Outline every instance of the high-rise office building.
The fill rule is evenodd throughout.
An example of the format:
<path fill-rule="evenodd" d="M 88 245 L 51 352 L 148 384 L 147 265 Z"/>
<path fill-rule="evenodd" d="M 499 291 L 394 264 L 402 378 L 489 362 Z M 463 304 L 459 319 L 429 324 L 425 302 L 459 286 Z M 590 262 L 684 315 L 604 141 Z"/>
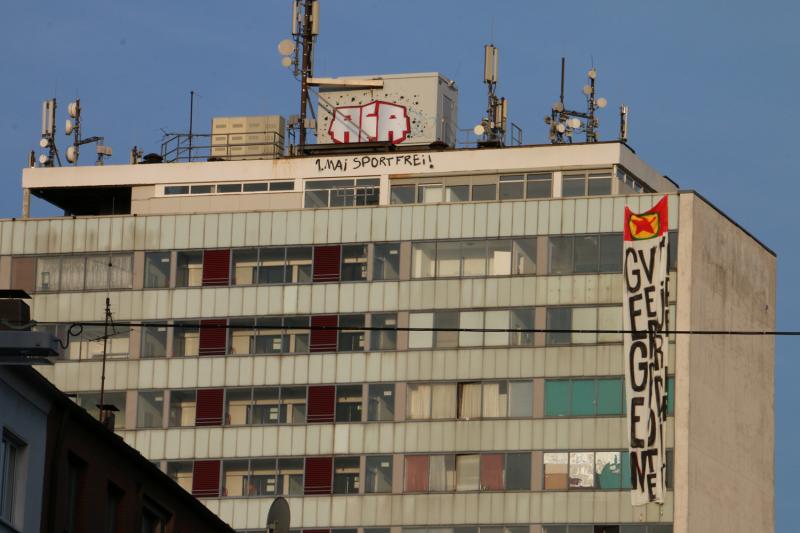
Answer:
<path fill-rule="evenodd" d="M 664 505 L 631 506 L 622 334 L 624 207 L 644 213 L 664 195 L 668 196 L 670 330 L 771 330 L 775 323 L 775 255 L 697 193 L 681 190 L 620 142 L 454 149 L 455 96 L 451 84 L 436 74 L 386 80 L 400 87 L 358 100 L 329 95 L 332 105 L 348 103 L 320 118 L 318 137 L 334 143 L 309 147 L 306 155 L 266 159 L 225 156 L 230 140 L 215 139 L 210 161 L 196 142 L 191 160 L 181 161 L 181 150 L 135 164 L 25 169 L 23 188 L 65 210 L 63 218 L 0 221 L 0 288 L 20 288 L 32 293 L 32 317 L 70 341 L 64 360 L 40 371 L 92 413 L 100 397 L 106 297 L 114 317 L 106 348 L 105 403 L 117 406 L 117 432 L 239 531 L 262 531 L 271 499 L 283 494 L 291 504 L 293 529 L 323 533 L 635 533 L 765 531 L 773 530 L 773 342 L 770 337 L 672 334 L 669 351 L 666 494 Z M 408 90 L 424 104 L 396 97 Z"/>

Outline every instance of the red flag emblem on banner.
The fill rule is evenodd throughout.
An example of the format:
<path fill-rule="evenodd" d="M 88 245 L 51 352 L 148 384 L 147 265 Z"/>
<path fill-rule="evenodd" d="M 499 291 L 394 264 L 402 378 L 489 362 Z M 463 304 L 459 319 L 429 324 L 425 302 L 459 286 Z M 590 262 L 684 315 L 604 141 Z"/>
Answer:
<path fill-rule="evenodd" d="M 646 240 L 660 236 L 668 230 L 668 203 L 667 198 L 665 195 L 658 203 L 645 213 L 635 214 L 626 206 L 625 211 L 624 240 L 627 241 Z"/>

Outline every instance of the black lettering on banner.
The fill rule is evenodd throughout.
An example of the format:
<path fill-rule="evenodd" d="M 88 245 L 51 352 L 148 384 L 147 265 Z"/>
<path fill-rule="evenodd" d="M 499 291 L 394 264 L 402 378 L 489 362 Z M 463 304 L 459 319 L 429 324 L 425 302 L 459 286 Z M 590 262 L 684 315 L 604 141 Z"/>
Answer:
<path fill-rule="evenodd" d="M 649 251 L 649 257 L 646 261 L 644 254 L 644 251 L 640 250 L 638 252 L 639 257 L 647 279 L 648 283 L 652 284 L 655 264 L 655 260 L 656 248 L 652 247 Z"/>
<path fill-rule="evenodd" d="M 631 259 L 634 265 L 638 262 L 636 251 L 630 247 L 625 250 L 625 279 L 628 292 L 637 292 L 641 285 L 641 277 L 640 272 L 637 268 L 633 268 L 630 264 Z M 635 275 L 635 283 L 632 284 L 631 275 Z"/>
<path fill-rule="evenodd" d="M 643 297 L 645 301 L 646 315 L 649 319 L 657 318 L 658 314 L 654 297 L 656 292 L 656 287 L 652 285 L 649 285 L 643 288 Z M 648 320 L 649 323 L 652 320 Z"/>
<path fill-rule="evenodd" d="M 635 392 L 643 392 L 648 382 L 648 357 L 646 344 L 642 340 L 632 343 L 629 353 L 629 369 L 631 386 Z M 636 379 L 637 375 L 641 376 L 640 380 Z M 636 372 L 637 368 L 640 372 Z"/>
<path fill-rule="evenodd" d="M 636 396 L 631 399 L 630 404 L 630 448 L 644 448 L 644 440 L 637 436 L 636 425 L 641 418 L 639 415 L 639 408 L 644 408 L 644 398 L 640 396 Z"/>
<path fill-rule="evenodd" d="M 647 334 L 646 330 L 637 328 L 637 317 L 642 316 L 642 310 L 636 306 L 637 302 L 641 301 L 643 297 L 641 293 L 636 293 L 628 297 L 628 310 L 630 321 L 631 336 L 633 340 L 638 340 L 646 338 Z"/>

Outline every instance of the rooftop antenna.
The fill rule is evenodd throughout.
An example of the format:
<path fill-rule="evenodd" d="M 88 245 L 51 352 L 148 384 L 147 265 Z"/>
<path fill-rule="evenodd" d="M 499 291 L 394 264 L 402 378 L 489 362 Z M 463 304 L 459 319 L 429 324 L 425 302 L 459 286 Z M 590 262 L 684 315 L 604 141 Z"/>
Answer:
<path fill-rule="evenodd" d="M 56 125 L 55 121 L 56 117 L 57 100 L 54 98 L 49 100 L 44 101 L 42 107 L 42 120 L 41 137 L 39 144 L 42 149 L 48 151 L 40 154 L 38 160 L 42 167 L 53 167 L 55 161 L 61 166 L 60 158 L 55 141 L 56 129 Z"/>
<path fill-rule="evenodd" d="M 495 92 L 498 79 L 499 49 L 492 44 L 487 44 L 484 48 L 485 53 L 484 60 L 484 82 L 487 86 L 488 99 L 486 115 L 480 124 L 476 125 L 473 131 L 480 139 L 478 145 L 483 147 L 494 146 L 503 146 L 507 127 L 507 113 L 508 107 L 507 100 L 503 97 L 497 97 Z"/>
<path fill-rule="evenodd" d="M 565 68 L 565 57 L 561 58 L 561 72 L 560 95 L 559 100 L 552 106 L 550 116 L 545 117 L 545 122 L 549 127 L 549 138 L 552 144 L 573 143 L 573 137 L 576 133 L 585 135 L 585 142 L 590 143 L 598 142 L 598 132 L 599 122 L 595 115 L 596 110 L 606 107 L 608 101 L 603 97 L 597 98 L 595 84 L 598 71 L 593 67 L 587 72 L 588 82 L 583 88 L 583 92 L 587 99 L 587 112 L 581 112 L 567 109 L 565 105 L 564 94 Z"/>
<path fill-rule="evenodd" d="M 278 46 L 279 53 L 283 56 L 282 65 L 288 68 L 293 68 L 294 76 L 299 79 L 301 85 L 300 106 L 300 112 L 296 119 L 289 124 L 290 128 L 297 129 L 299 136 L 298 144 L 300 153 L 303 153 L 307 138 L 307 131 L 313 121 L 307 121 L 307 116 L 309 105 L 309 79 L 313 77 L 313 48 L 316 38 L 319 33 L 319 0 L 292 0 L 292 10 L 291 31 L 293 38 L 282 40 Z"/>
<path fill-rule="evenodd" d="M 619 107 L 620 119 L 620 123 L 619 140 L 622 142 L 627 142 L 628 138 L 628 117 L 629 109 L 627 105 L 623 104 Z"/>
<path fill-rule="evenodd" d="M 93 136 L 86 138 L 82 138 L 81 121 L 81 114 L 82 108 L 79 98 L 68 104 L 68 113 L 72 119 L 66 119 L 65 126 L 65 135 L 73 135 L 73 144 L 67 148 L 66 153 L 67 162 L 77 166 L 80 152 L 80 147 L 86 144 L 96 143 L 96 152 L 97 156 L 96 165 L 103 166 L 105 157 L 110 157 L 113 153 L 112 147 L 104 145 L 104 137 L 97 136 Z"/>

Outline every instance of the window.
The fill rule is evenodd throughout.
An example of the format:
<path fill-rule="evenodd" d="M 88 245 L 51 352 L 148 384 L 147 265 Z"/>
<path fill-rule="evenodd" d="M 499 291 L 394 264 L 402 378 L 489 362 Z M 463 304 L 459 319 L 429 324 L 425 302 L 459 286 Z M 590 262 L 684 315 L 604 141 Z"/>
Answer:
<path fill-rule="evenodd" d="M 528 174 L 526 177 L 526 194 L 527 198 L 550 198 L 552 195 L 552 174 Z"/>
<path fill-rule="evenodd" d="M 169 415 L 169 419 L 168 423 L 169 427 L 187 427 L 195 425 L 197 397 L 196 391 L 192 390 L 180 391 L 182 390 L 172 390 L 170 394 Z"/>
<path fill-rule="evenodd" d="M 670 231 L 668 237 L 668 270 L 673 271 L 677 270 L 678 252 L 678 232 L 674 231 Z"/>
<path fill-rule="evenodd" d="M 605 378 L 601 379 L 545 380 L 545 416 L 551 417 L 566 416 L 616 416 L 624 413 L 624 393 L 623 380 L 619 378 Z"/>
<path fill-rule="evenodd" d="M 549 238 L 550 268 L 549 274 L 557 274 L 622 272 L 622 238 L 620 234 L 601 234 L 599 235 L 581 235 L 554 237 Z"/>
<path fill-rule="evenodd" d="M 257 496 L 274 495 L 282 492 L 281 479 L 278 474 L 277 461 L 271 458 L 266 459 L 252 459 L 250 462 L 250 469 L 247 481 L 247 486 L 242 488 L 244 495 L 249 496 Z"/>
<path fill-rule="evenodd" d="M 231 497 L 239 497 L 249 495 L 249 460 L 227 460 L 222 462 L 222 496 Z"/>
<path fill-rule="evenodd" d="M 397 317 L 396 313 L 378 313 L 371 315 L 371 328 L 388 328 L 386 329 L 372 329 L 370 332 L 370 345 L 369 347 L 371 351 L 388 350 L 395 350 L 397 341 L 397 331 L 392 328 L 397 328 Z"/>
<path fill-rule="evenodd" d="M 429 457 L 429 469 L 428 490 L 433 491 L 451 491 L 455 490 L 456 484 L 456 464 L 454 455 L 434 455 Z"/>
<path fill-rule="evenodd" d="M 178 321 L 174 323 L 173 332 L 173 356 L 197 356 L 199 353 L 200 332 L 199 323 L 195 322 L 182 322 Z"/>
<path fill-rule="evenodd" d="M 444 348 L 484 346 L 532 345 L 534 335 L 529 331 L 517 331 L 509 334 L 508 329 L 533 330 L 533 309 L 526 309 L 477 311 L 439 311 L 431 313 L 410 313 L 409 318 L 409 348 Z M 482 331 L 485 327 L 487 331 Z"/>
<path fill-rule="evenodd" d="M 25 443 L 4 429 L 2 437 L 2 446 L 0 450 L 0 517 L 8 523 L 17 526 L 21 525 L 18 514 L 17 509 L 24 500 L 20 501 L 22 488 L 20 480 Z"/>
<path fill-rule="evenodd" d="M 500 176 L 500 200 L 507 200 L 520 199 L 524 198 L 524 175 L 511 175 L 509 176 Z"/>
<path fill-rule="evenodd" d="M 306 457 L 305 462 L 304 495 L 330 494 L 332 487 L 332 478 L 333 458 L 329 457 Z"/>
<path fill-rule="evenodd" d="M 164 195 L 176 195 L 189 194 L 189 185 L 184 186 L 180 186 L 174 185 L 176 186 L 164 186 Z"/>
<path fill-rule="evenodd" d="M 164 398 L 163 391 L 147 391 L 145 392 L 139 392 L 137 398 L 137 428 L 159 428 L 163 427 L 163 416 Z"/>
<path fill-rule="evenodd" d="M 546 314 L 546 326 L 548 330 L 545 342 L 549 345 L 590 344 L 600 342 L 620 342 L 621 338 L 622 318 L 621 308 L 617 306 L 606 306 L 604 307 L 562 307 L 548 308 Z M 604 332 L 597 334 L 597 329 Z M 585 330 L 580 332 L 575 330 Z"/>
<path fill-rule="evenodd" d="M 412 419 L 451 419 L 456 418 L 457 406 L 457 383 L 443 383 L 439 384 L 407 384 L 407 418 Z"/>
<path fill-rule="evenodd" d="M 106 335 L 105 326 L 87 326 L 83 327 L 80 334 L 71 343 L 69 353 L 70 359 L 102 359 L 104 348 L 103 340 Z M 106 354 L 108 358 L 120 358 L 127 357 L 129 353 L 130 330 L 110 324 L 108 330 L 108 336 L 105 345 Z"/>
<path fill-rule="evenodd" d="M 70 256 L 43 258 L 37 259 L 36 287 L 37 291 L 62 291 L 102 289 L 123 289 L 132 287 L 132 254 L 110 254 L 108 255 Z"/>
<path fill-rule="evenodd" d="M 342 245 L 342 252 L 341 281 L 363 281 L 367 279 L 367 245 Z"/>
<path fill-rule="evenodd" d="M 394 384 L 370 384 L 368 387 L 368 421 L 389 421 L 394 420 Z"/>
<path fill-rule="evenodd" d="M 235 285 L 249 285 L 258 283 L 260 281 L 258 271 L 258 249 L 254 248 L 243 248 L 232 250 L 232 262 L 233 278 L 232 283 Z"/>
<path fill-rule="evenodd" d="M 194 462 L 192 474 L 192 494 L 198 497 L 218 497 L 220 494 L 221 461 L 217 460 L 203 460 Z"/>
<path fill-rule="evenodd" d="M 544 490 L 577 490 L 584 489 L 607 490 L 630 490 L 630 473 L 629 456 L 628 452 L 612 451 L 578 451 L 574 452 L 544 453 Z M 667 469 L 668 473 L 670 469 L 669 463 Z"/>
<path fill-rule="evenodd" d="M 167 475 L 188 492 L 191 492 L 192 488 L 192 477 L 193 465 L 192 461 L 172 461 L 167 463 Z"/>
<path fill-rule="evenodd" d="M 361 178 L 355 180 L 351 179 L 333 180 L 313 180 L 305 182 L 304 208 L 317 208 L 351 206 L 378 205 L 379 199 L 380 181 L 376 178 Z"/>
<path fill-rule="evenodd" d="M 229 284 L 230 280 L 230 271 L 231 251 L 228 249 L 203 250 L 202 279 L 202 286 L 225 286 Z"/>
<path fill-rule="evenodd" d="M 334 460 L 334 469 L 333 494 L 358 494 L 360 483 L 360 458 L 356 456 L 354 457 L 336 457 Z"/>
<path fill-rule="evenodd" d="M 167 335 L 167 326 L 165 322 L 158 325 L 155 324 L 141 327 L 142 336 L 141 341 L 141 358 L 166 357 Z"/>
<path fill-rule="evenodd" d="M 125 427 L 126 409 L 126 393 L 123 391 L 105 391 L 103 402 L 107 405 L 114 406 L 118 411 L 112 412 L 114 416 L 114 428 L 121 429 Z M 75 402 L 95 418 L 97 418 L 98 414 L 100 399 L 99 392 L 81 392 L 76 395 Z"/>
<path fill-rule="evenodd" d="M 531 453 L 508 453 L 505 458 L 505 490 L 530 490 L 531 486 Z"/>
<path fill-rule="evenodd" d="M 562 196 L 565 197 L 607 195 L 611 194 L 612 179 L 610 173 L 604 172 L 596 173 L 564 174 L 562 178 Z"/>
<path fill-rule="evenodd" d="M 456 455 L 456 491 L 465 491 L 478 490 L 480 481 L 480 455 Z"/>
<path fill-rule="evenodd" d="M 176 284 L 177 287 L 193 287 L 202 285 L 203 277 L 203 251 L 182 251 L 177 253 L 177 258 L 176 263 L 177 267 Z"/>
<path fill-rule="evenodd" d="M 469 185 L 451 185 L 445 187 L 445 201 L 450 203 L 454 203 L 463 202 L 469 201 Z"/>
<path fill-rule="evenodd" d="M 365 328 L 365 317 L 362 313 L 355 315 L 339 315 L 339 327 L 341 328 L 338 332 L 338 352 L 355 352 L 364 351 L 366 334 Z"/>
<path fill-rule="evenodd" d="M 395 280 L 399 279 L 400 263 L 400 243 L 387 243 L 383 244 L 374 244 L 373 267 L 373 281 L 390 280 Z"/>
<path fill-rule="evenodd" d="M 392 185 L 390 189 L 390 204 L 413 204 L 415 201 L 415 185 Z"/>
<path fill-rule="evenodd" d="M 458 343 L 459 332 L 454 330 L 459 329 L 459 313 L 456 311 L 440 311 L 433 313 L 433 343 L 435 348 L 452 348 L 457 347 Z"/>
<path fill-rule="evenodd" d="M 496 193 L 497 185 L 495 184 L 487 184 L 483 185 L 473 185 L 472 190 L 472 201 L 495 201 L 497 198 L 497 191 Z"/>
<path fill-rule="evenodd" d="M 244 425 L 248 424 L 259 425 L 286 423 L 292 424 L 305 423 L 306 417 L 306 387 L 280 387 L 233 388 L 225 390 L 225 425 Z"/>
<path fill-rule="evenodd" d="M 255 182 L 257 183 L 244 183 L 242 189 L 244 193 L 251 192 L 265 192 L 270 188 L 268 183 Z M 293 190 L 293 182 L 291 188 Z"/>
<path fill-rule="evenodd" d="M 286 496 L 300 496 L 304 494 L 304 462 L 302 458 L 282 458 L 278 460 L 279 479 L 278 484 L 278 494 Z"/>
<path fill-rule="evenodd" d="M 412 278 L 486 276 L 505 276 L 513 274 L 535 274 L 536 256 L 536 239 L 516 239 L 512 240 L 491 240 L 445 241 L 414 243 L 412 249 Z"/>
<path fill-rule="evenodd" d="M 405 469 L 404 492 L 427 492 L 429 484 L 428 482 L 429 472 L 429 456 L 423 455 L 416 456 L 405 456 Z"/>
<path fill-rule="evenodd" d="M 443 201 L 443 192 L 441 184 L 420 184 L 417 189 L 418 193 L 417 202 L 422 204 L 435 203 L 439 203 Z"/>
<path fill-rule="evenodd" d="M 335 418 L 336 422 L 357 422 L 361 421 L 362 405 L 362 398 L 363 390 L 362 385 L 338 385 L 336 388 L 336 409 Z"/>
<path fill-rule="evenodd" d="M 392 489 L 392 456 L 388 455 L 380 456 L 367 456 L 365 464 L 365 474 L 366 478 L 365 493 L 389 493 Z"/>
<path fill-rule="evenodd" d="M 511 382 L 501 381 L 499 382 L 466 382 L 458 384 L 458 418 L 463 419 L 512 417 L 527 417 L 532 415 L 532 383 L 528 381 Z"/>
<path fill-rule="evenodd" d="M 544 463 L 544 490 L 565 490 L 569 487 L 568 468 L 568 453 L 546 453 L 543 455 Z"/>
<path fill-rule="evenodd" d="M 196 409 L 195 426 L 209 426 L 222 425 L 223 421 L 224 401 L 224 389 L 201 389 L 196 391 Z"/>

